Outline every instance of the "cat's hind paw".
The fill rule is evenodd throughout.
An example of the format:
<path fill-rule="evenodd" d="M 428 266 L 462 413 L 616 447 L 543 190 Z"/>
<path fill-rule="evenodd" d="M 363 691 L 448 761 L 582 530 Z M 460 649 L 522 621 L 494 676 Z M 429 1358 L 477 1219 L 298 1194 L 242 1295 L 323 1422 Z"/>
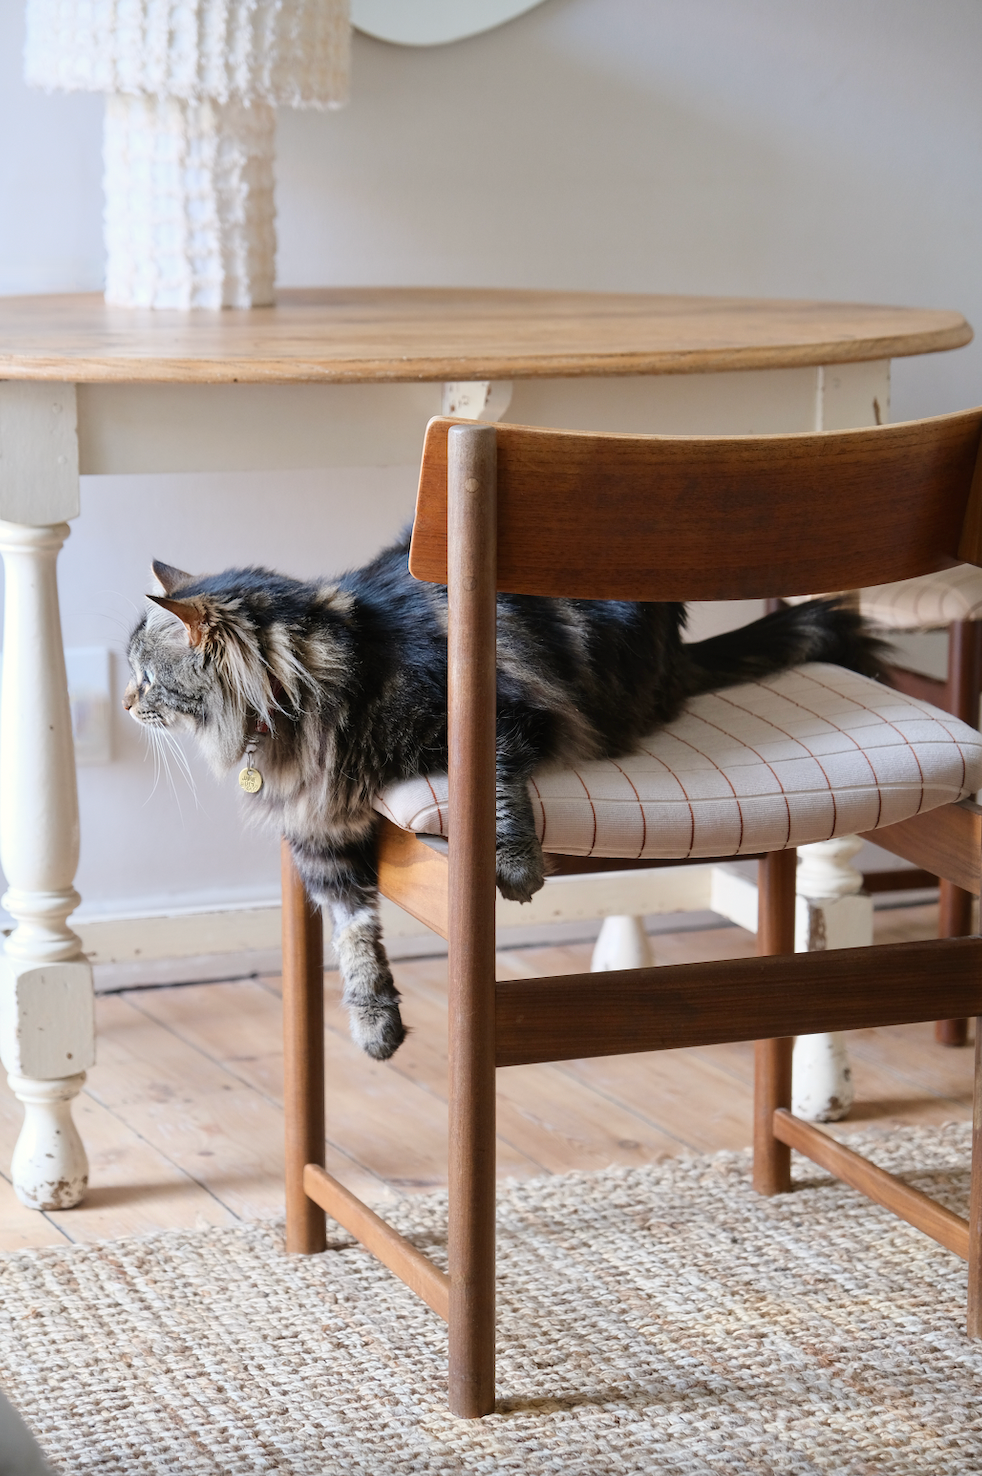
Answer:
<path fill-rule="evenodd" d="M 523 841 L 510 840 L 498 846 L 496 856 L 496 882 L 502 897 L 523 903 L 528 902 L 545 882 L 545 868 L 541 848 L 536 837 Z"/>

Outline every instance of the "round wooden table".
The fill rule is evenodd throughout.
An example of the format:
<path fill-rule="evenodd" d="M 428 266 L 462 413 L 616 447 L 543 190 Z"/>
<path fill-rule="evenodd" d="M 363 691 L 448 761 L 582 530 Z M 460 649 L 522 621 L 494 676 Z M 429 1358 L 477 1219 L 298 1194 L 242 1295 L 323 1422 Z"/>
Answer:
<path fill-rule="evenodd" d="M 0 544 L 6 572 L 3 690 L 0 702 L 0 853 L 10 889 L 4 902 L 18 925 L 6 942 L 0 993 L 0 1055 L 26 1113 L 11 1172 L 24 1204 L 63 1209 L 82 1198 L 88 1166 L 69 1108 L 94 1057 L 91 970 L 66 919 L 77 905 L 78 807 L 55 567 L 69 520 L 79 515 L 79 472 L 177 471 L 363 464 L 415 460 L 427 416 L 439 411 L 595 430 L 726 433 L 837 429 L 888 419 L 890 358 L 956 348 L 971 341 L 971 329 L 956 312 L 814 302 L 473 289 L 350 289 L 284 290 L 275 307 L 210 313 L 110 308 L 96 295 L 0 298 Z"/>
<path fill-rule="evenodd" d="M 0 299 L 0 376 L 21 380 L 145 383 L 259 383 L 427 381 L 700 373 L 864 362 L 955 348 L 971 341 L 971 329 L 957 312 L 804 301 L 487 289 L 284 289 L 274 307 L 216 312 L 110 308 L 95 294 Z"/>

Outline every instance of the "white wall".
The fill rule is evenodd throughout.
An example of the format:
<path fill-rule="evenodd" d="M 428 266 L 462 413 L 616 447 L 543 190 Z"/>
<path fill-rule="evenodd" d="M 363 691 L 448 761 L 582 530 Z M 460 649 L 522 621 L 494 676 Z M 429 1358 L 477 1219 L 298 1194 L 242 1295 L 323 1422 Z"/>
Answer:
<path fill-rule="evenodd" d="M 971 0 L 588 0 L 549 0 L 499 31 L 445 48 L 411 51 L 356 37 L 353 101 L 343 114 L 281 114 L 278 176 L 280 281 L 286 284 L 441 283 L 804 296 L 954 307 L 982 323 L 982 95 L 978 85 L 982 8 Z M 240 560 L 272 562 L 301 575 L 359 560 L 399 525 L 412 505 L 412 468 L 359 468 L 347 472 L 85 479 L 83 509 L 61 563 L 66 644 L 122 644 L 152 556 L 201 570 Z M 114 764 L 80 771 L 84 848 L 78 883 L 90 915 L 190 902 L 257 901 L 276 895 L 275 845 L 240 833 L 233 791 L 199 772 L 200 810 L 182 793 L 182 815 L 163 784 L 149 800 L 153 776 L 136 733 L 119 712 Z M 20 83 L 21 0 L 1 0 L 0 22 L 0 293 L 98 289 L 101 285 L 100 100 L 32 94 Z M 893 418 L 934 413 L 982 401 L 982 344 L 895 366 Z"/>

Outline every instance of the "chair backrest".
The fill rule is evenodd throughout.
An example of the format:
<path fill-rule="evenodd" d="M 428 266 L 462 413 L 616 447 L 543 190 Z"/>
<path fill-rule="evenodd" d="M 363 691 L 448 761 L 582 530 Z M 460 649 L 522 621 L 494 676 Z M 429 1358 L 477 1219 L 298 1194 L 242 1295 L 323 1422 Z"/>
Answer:
<path fill-rule="evenodd" d="M 497 588 L 508 592 L 606 599 L 719 600 L 802 594 L 891 582 L 948 567 L 959 560 L 982 565 L 982 408 L 931 419 L 846 432 L 736 437 L 688 437 L 597 435 L 503 424 L 497 426 L 498 541 Z M 447 434 L 458 421 L 438 417 L 426 431 L 410 561 L 414 577 L 439 584 L 447 581 Z"/>

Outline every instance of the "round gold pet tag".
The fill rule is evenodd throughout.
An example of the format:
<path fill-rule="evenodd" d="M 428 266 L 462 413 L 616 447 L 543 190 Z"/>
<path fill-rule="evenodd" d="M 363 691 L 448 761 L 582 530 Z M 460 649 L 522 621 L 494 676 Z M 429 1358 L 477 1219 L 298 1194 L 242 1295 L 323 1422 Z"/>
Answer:
<path fill-rule="evenodd" d="M 238 783 L 243 790 L 251 794 L 257 793 L 263 785 L 263 779 L 259 771 L 249 766 L 240 771 L 238 778 Z"/>

